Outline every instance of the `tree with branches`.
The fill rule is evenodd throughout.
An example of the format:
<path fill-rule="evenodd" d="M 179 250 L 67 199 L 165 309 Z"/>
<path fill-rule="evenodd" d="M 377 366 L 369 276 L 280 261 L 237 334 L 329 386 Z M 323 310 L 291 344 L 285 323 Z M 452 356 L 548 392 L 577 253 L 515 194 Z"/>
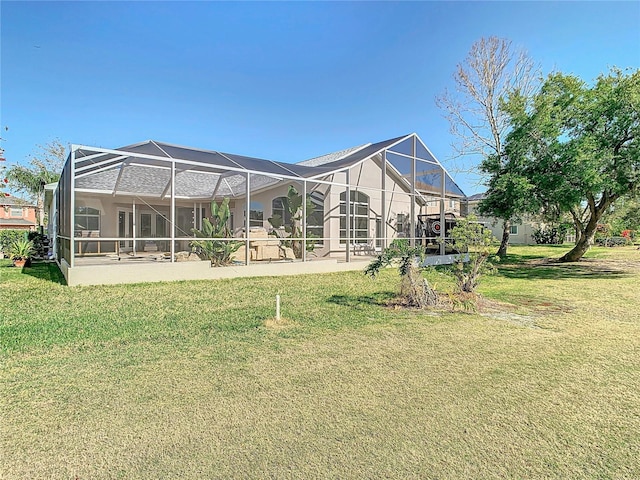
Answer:
<path fill-rule="evenodd" d="M 40 225 L 44 225 L 44 185 L 58 181 L 62 169 L 66 158 L 66 147 L 58 140 L 54 140 L 46 144 L 38 146 L 37 153 L 31 155 L 29 159 L 28 165 L 15 164 L 10 166 L 6 172 L 6 176 L 12 189 L 25 194 L 36 203 L 38 214 L 38 220 Z"/>
<path fill-rule="evenodd" d="M 483 160 L 493 157 L 498 163 L 501 161 L 505 137 L 510 128 L 510 117 L 503 107 L 503 103 L 512 92 L 516 91 L 526 97 L 535 91 L 536 81 L 539 76 L 537 66 L 524 50 L 513 47 L 509 40 L 492 36 L 487 38 L 482 38 L 473 44 L 464 62 L 458 65 L 453 76 L 455 88 L 451 91 L 447 90 L 436 98 L 436 103 L 444 112 L 455 140 L 452 146 L 457 156 L 479 156 Z M 503 201 L 500 206 L 495 198 L 483 207 L 483 213 L 503 220 L 503 232 L 498 255 L 505 256 L 507 252 L 511 222 L 516 214 L 512 209 L 502 207 L 508 205 L 508 201 Z M 474 166 L 473 170 L 485 177 L 489 176 L 494 179 L 503 173 L 503 169 L 494 162 L 492 171 Z M 500 193 L 500 189 L 492 189 L 489 184 L 488 198 Z"/>
<path fill-rule="evenodd" d="M 506 140 L 504 160 L 521 164 L 518 170 L 534 187 L 531 191 L 531 197 L 538 209 L 560 213 L 567 212 L 571 215 L 577 232 L 575 247 L 562 257 L 561 261 L 579 261 L 592 244 L 601 218 L 619 198 L 637 198 L 640 193 L 640 70 L 627 74 L 615 68 L 609 74 L 600 76 L 591 87 L 576 76 L 553 73 L 548 76 L 539 92 L 529 99 L 516 95 L 506 105 L 512 117 L 512 129 Z"/>

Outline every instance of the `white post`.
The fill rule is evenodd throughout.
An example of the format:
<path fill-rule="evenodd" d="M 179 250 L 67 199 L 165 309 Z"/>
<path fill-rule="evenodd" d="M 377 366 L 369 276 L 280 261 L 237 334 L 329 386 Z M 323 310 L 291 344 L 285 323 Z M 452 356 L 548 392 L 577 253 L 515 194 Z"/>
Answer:
<path fill-rule="evenodd" d="M 175 219 L 175 161 L 172 161 L 171 164 L 171 246 L 170 250 L 171 254 L 171 263 L 175 263 Z"/>
<path fill-rule="evenodd" d="M 381 186 L 382 190 L 381 194 L 382 212 L 382 237 L 383 235 L 382 244 L 383 249 L 387 247 L 387 237 L 388 233 L 387 224 L 387 216 L 386 193 L 386 182 L 387 152 L 385 149 L 382 154 L 382 179 Z"/>
<path fill-rule="evenodd" d="M 416 226 L 416 213 L 415 209 L 416 199 L 416 190 L 415 186 L 416 182 L 416 139 L 414 135 L 412 146 L 412 161 L 411 182 L 411 186 L 410 223 L 410 227 L 411 231 L 410 236 L 410 246 L 415 248 Z"/>
<path fill-rule="evenodd" d="M 133 254 L 135 257 L 136 253 L 136 227 L 137 223 L 136 218 L 136 208 L 135 197 L 132 201 L 133 221 L 133 227 L 132 225 L 133 233 Z"/>
<path fill-rule="evenodd" d="M 441 225 L 440 236 L 440 255 L 445 255 L 446 253 L 445 238 L 446 240 L 446 222 L 445 207 L 446 185 L 445 170 L 441 166 L 441 190 L 440 213 L 440 221 Z"/>
<path fill-rule="evenodd" d="M 345 195 L 346 202 L 345 206 L 346 224 L 345 238 L 346 252 L 346 261 L 348 264 L 351 260 L 350 256 L 351 244 L 351 204 L 350 195 L 351 191 L 350 184 L 350 169 L 347 169 L 345 173 L 346 175 L 346 183 L 347 185 Z"/>
<path fill-rule="evenodd" d="M 246 194 L 245 217 L 245 238 L 246 236 L 245 245 L 245 264 L 248 265 L 250 264 L 250 244 L 249 240 L 250 222 L 250 174 L 251 173 L 247 172 L 246 179 Z"/>
<path fill-rule="evenodd" d="M 276 295 L 276 320 L 279 321 L 280 321 L 281 317 L 280 312 L 280 294 Z"/>
<path fill-rule="evenodd" d="M 70 230 L 70 266 L 72 269 L 75 265 L 75 150 L 72 146 L 70 157 Z"/>
<path fill-rule="evenodd" d="M 306 180 L 303 180 L 302 201 L 302 247 L 302 261 L 306 263 L 306 259 L 307 227 L 307 185 Z"/>

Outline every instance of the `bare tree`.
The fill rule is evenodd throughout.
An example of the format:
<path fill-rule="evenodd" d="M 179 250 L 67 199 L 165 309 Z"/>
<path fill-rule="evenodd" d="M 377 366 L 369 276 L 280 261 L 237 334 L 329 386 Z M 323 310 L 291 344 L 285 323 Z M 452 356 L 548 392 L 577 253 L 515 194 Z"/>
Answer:
<path fill-rule="evenodd" d="M 539 76 L 539 68 L 524 50 L 513 47 L 511 41 L 493 36 L 486 38 L 482 38 L 474 43 L 463 63 L 457 65 L 454 75 L 454 90 L 445 90 L 436 100 L 437 106 L 443 110 L 450 124 L 450 131 L 456 140 L 452 144 L 456 157 L 473 156 L 480 156 L 483 160 L 491 156 L 499 159 L 503 159 L 503 143 L 510 126 L 510 117 L 502 107 L 503 103 L 511 93 L 516 92 L 525 97 L 531 95 L 535 90 Z M 501 243 L 498 255 L 505 256 L 508 247 L 511 218 L 502 218 L 504 225 Z M 467 171 L 482 175 L 477 166 L 467 167 Z"/>

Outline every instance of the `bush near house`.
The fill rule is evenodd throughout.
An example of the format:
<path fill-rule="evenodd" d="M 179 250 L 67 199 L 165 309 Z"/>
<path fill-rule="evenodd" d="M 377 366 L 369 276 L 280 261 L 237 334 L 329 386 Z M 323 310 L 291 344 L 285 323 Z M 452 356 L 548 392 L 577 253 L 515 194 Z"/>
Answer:
<path fill-rule="evenodd" d="M 9 253 L 9 249 L 11 246 L 13 244 L 25 235 L 25 230 L 20 230 L 4 229 L 0 231 L 0 251 L 6 255 L 10 254 Z"/>
<path fill-rule="evenodd" d="M 572 225 L 563 223 L 557 226 L 542 227 L 533 231 L 532 236 L 536 244 L 547 245 L 559 245 L 563 244 Z"/>

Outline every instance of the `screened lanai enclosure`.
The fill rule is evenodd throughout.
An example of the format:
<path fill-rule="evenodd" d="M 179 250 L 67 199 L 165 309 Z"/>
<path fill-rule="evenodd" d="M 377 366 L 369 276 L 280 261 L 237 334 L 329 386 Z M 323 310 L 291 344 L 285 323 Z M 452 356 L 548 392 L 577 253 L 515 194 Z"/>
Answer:
<path fill-rule="evenodd" d="M 415 133 L 373 144 L 365 144 L 293 164 L 149 141 L 116 149 L 81 146 L 73 146 L 50 203 L 51 233 L 54 237 L 55 255 L 66 275 L 78 267 L 152 263 L 171 265 L 182 262 L 237 266 L 264 263 L 274 264 L 319 261 L 348 262 L 377 254 L 396 238 L 405 238 L 413 245 L 422 246 L 428 255 L 446 255 L 446 225 L 461 213 L 462 191 Z M 214 261 L 203 244 L 225 256 L 224 261 Z"/>

